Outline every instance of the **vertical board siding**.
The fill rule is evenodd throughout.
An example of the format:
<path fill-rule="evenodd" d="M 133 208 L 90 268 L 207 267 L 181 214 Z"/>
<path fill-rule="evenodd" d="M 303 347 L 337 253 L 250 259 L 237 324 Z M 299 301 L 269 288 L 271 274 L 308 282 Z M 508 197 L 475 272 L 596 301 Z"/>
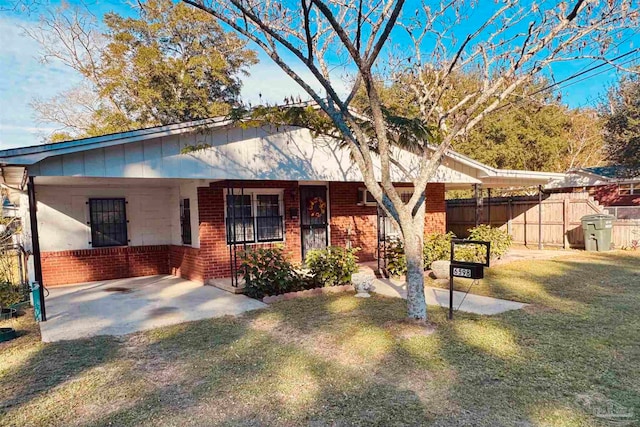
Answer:
<path fill-rule="evenodd" d="M 602 207 L 586 193 L 556 193 L 544 196 L 542 204 L 542 245 L 570 248 L 584 248 L 584 236 L 580 218 L 586 215 L 603 213 Z M 488 221 L 489 199 L 484 199 L 484 223 L 509 232 L 515 244 L 531 245 L 538 244 L 539 221 L 538 196 L 519 197 L 491 199 L 491 222 Z M 447 200 L 447 230 L 454 233 L 459 237 L 467 237 L 469 229 L 475 226 L 475 201 L 471 199 Z M 640 220 L 615 220 L 612 241 L 616 248 L 631 246 L 633 240 L 640 240 Z"/>

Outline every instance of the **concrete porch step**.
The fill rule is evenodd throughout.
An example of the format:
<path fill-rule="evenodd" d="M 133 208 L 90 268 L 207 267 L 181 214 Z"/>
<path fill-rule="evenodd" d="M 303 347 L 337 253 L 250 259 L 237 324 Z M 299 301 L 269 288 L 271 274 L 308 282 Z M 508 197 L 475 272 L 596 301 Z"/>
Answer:
<path fill-rule="evenodd" d="M 245 289 L 245 284 L 243 279 L 239 278 L 237 287 L 232 286 L 232 279 L 230 276 L 229 278 L 213 279 L 209 279 L 206 283 L 206 285 L 215 287 L 233 294 L 244 294 L 246 290 Z"/>

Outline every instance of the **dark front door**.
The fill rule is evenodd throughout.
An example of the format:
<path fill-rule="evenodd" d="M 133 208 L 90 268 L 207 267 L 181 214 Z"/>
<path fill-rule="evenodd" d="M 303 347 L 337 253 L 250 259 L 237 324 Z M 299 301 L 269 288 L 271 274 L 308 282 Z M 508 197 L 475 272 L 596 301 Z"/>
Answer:
<path fill-rule="evenodd" d="M 322 249 L 327 246 L 328 238 L 328 233 L 327 228 L 328 222 L 327 207 L 327 190 L 325 186 L 300 186 L 300 198 L 301 206 L 300 210 L 301 226 L 302 254 L 303 260 L 309 250 L 316 249 Z"/>

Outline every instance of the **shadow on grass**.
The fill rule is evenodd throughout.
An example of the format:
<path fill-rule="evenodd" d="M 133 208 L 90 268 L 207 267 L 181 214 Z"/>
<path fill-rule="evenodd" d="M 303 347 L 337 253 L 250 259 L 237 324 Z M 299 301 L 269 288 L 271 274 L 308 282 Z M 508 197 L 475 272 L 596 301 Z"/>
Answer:
<path fill-rule="evenodd" d="M 444 308 L 429 307 L 434 328 L 429 333 L 403 321 L 407 306 L 403 300 L 376 296 L 367 300 L 353 298 L 351 294 L 324 296 L 278 303 L 269 308 L 239 316 L 193 322 L 136 334 L 118 340 L 105 338 L 46 345 L 0 381 L 41 381 L 31 390 L 26 382 L 9 408 L 9 423 L 22 418 L 38 426 L 31 404 L 45 394 L 58 395 L 58 424 L 78 423 L 80 413 L 82 425 L 444 425 L 598 425 L 589 412 L 577 402 L 576 395 L 597 392 L 640 414 L 637 365 L 640 306 L 637 283 L 626 283 L 638 273 L 632 259 L 595 257 L 586 262 L 555 259 L 545 272 L 535 267 L 530 274 L 517 269 L 491 277 L 493 290 L 527 296 L 523 289 L 531 283 L 540 284 L 530 300 L 550 310 L 514 311 L 488 317 L 459 313 L 454 323 L 446 321 Z M 86 391 L 86 402 L 66 401 L 62 384 L 78 379 L 92 369 L 116 363 L 123 365 L 122 378 L 135 387 L 114 383 L 125 390 L 105 395 L 104 387 Z M 45 359 L 50 374 L 43 374 Z M 609 284 L 620 284 L 613 293 Z"/>
<path fill-rule="evenodd" d="M 50 344 L 36 343 L 40 347 L 14 369 L 9 369 L 0 379 L 2 391 L 0 398 L 0 411 L 5 411 L 17 405 L 24 405 L 40 397 L 61 384 L 80 375 L 84 372 L 114 359 L 117 355 L 118 345 L 115 338 L 109 337 L 100 337 L 92 339 L 71 341 L 66 341 Z"/>

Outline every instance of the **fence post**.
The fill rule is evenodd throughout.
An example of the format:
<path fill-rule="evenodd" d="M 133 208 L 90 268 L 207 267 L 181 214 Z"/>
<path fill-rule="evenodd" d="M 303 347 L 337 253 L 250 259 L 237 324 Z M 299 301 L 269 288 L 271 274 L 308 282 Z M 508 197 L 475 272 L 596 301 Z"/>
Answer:
<path fill-rule="evenodd" d="M 507 223 L 507 231 L 509 235 L 512 235 L 513 230 L 512 229 L 512 218 L 513 214 L 512 211 L 512 199 L 510 196 L 508 199 L 508 203 L 507 216 L 508 214 Z"/>
<path fill-rule="evenodd" d="M 570 224 L 569 217 L 570 214 L 569 209 L 570 205 L 569 204 L 569 199 L 565 198 L 563 201 L 563 248 L 568 250 L 569 246 L 569 242 L 568 233 Z"/>
<path fill-rule="evenodd" d="M 481 184 L 473 184 L 474 191 L 475 203 L 475 227 L 477 227 L 482 223 L 483 219 L 483 205 L 482 188 Z"/>
<path fill-rule="evenodd" d="M 538 200 L 538 248 L 539 250 L 543 249 L 542 238 L 542 185 L 539 185 Z"/>

